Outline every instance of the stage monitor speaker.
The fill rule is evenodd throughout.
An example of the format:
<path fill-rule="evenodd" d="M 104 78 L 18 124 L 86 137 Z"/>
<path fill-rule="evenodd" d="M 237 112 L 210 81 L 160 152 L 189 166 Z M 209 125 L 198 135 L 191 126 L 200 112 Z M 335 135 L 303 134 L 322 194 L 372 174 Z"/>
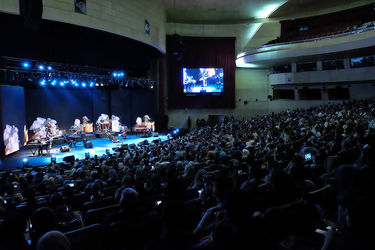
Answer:
<path fill-rule="evenodd" d="M 70 151 L 70 147 L 68 146 L 63 146 L 60 148 L 60 152 L 69 152 Z"/>
<path fill-rule="evenodd" d="M 84 148 L 93 148 L 93 146 L 92 142 L 88 142 L 84 143 Z"/>
<path fill-rule="evenodd" d="M 24 19 L 24 26 L 29 29 L 36 30 L 41 22 L 42 18 L 43 10 L 43 4 L 42 0 L 19 0 L 19 10 L 20 14 Z"/>
<path fill-rule="evenodd" d="M 154 144 L 159 144 L 160 143 L 160 139 L 156 139 L 152 141 Z"/>
<path fill-rule="evenodd" d="M 155 132 L 154 135 L 154 137 L 158 137 L 159 136 L 158 132 Z"/>
<path fill-rule="evenodd" d="M 67 156 L 63 158 L 63 161 L 68 163 L 76 161 L 75 160 L 75 156 L 73 155 L 69 155 L 71 156 Z"/>
<path fill-rule="evenodd" d="M 128 149 L 128 144 L 122 144 L 121 147 L 123 149 Z"/>

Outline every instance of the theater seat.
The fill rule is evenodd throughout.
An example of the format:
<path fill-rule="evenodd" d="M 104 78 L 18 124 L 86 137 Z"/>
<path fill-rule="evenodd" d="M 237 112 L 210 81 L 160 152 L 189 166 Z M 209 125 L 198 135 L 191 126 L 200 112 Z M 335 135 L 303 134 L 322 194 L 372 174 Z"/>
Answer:
<path fill-rule="evenodd" d="M 71 242 L 72 250 L 98 250 L 102 249 L 104 240 L 103 233 L 103 226 L 100 224 L 95 224 L 89 226 L 72 231 L 65 233 L 65 234 L 70 241 Z"/>
<path fill-rule="evenodd" d="M 106 230 L 107 239 L 106 246 L 109 249 L 143 249 L 144 245 L 150 241 L 153 237 L 158 237 L 160 232 L 159 221 L 156 213 L 152 212 L 141 216 L 134 218 L 111 223 Z"/>
<path fill-rule="evenodd" d="M 85 225 L 89 225 L 97 223 L 104 223 L 105 218 L 110 214 L 115 213 L 120 209 L 120 206 L 118 205 L 111 205 L 113 206 L 108 206 L 94 209 L 88 210 L 85 215 L 84 218 Z"/>
<path fill-rule="evenodd" d="M 84 213 L 89 210 L 103 207 L 115 205 L 118 202 L 111 197 L 107 197 L 102 200 L 89 202 L 84 203 L 82 207 L 82 212 Z"/>

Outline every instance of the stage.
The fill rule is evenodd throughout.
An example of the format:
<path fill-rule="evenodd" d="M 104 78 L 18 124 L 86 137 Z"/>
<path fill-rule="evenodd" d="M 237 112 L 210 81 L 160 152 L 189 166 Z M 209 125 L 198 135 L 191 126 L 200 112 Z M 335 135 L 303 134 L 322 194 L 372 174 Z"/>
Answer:
<path fill-rule="evenodd" d="M 55 155 L 57 163 L 63 162 L 63 158 L 66 156 L 74 155 L 76 159 L 84 159 L 86 151 L 90 153 L 90 157 L 97 155 L 100 157 L 104 154 L 106 154 L 106 150 L 109 149 L 110 153 L 114 153 L 113 148 L 121 147 L 121 144 L 137 144 L 146 140 L 151 144 L 154 140 L 161 139 L 161 141 L 165 141 L 168 139 L 166 135 L 160 135 L 160 133 L 158 137 L 152 137 L 144 138 L 137 136 L 134 134 L 129 134 L 125 140 L 121 137 L 117 137 L 121 141 L 118 143 L 114 143 L 107 138 L 98 138 L 94 140 L 89 140 L 93 143 L 93 148 L 83 148 L 83 142 L 76 143 L 76 147 L 72 147 L 69 152 L 60 152 L 60 146 L 66 146 L 67 144 L 53 146 L 48 155 L 40 156 L 33 156 L 31 152 L 23 147 L 20 151 L 8 156 L 4 161 L 0 161 L 0 169 L 5 170 L 23 167 L 26 160 L 26 165 L 31 166 L 35 166 L 46 165 L 51 163 L 51 157 Z"/>

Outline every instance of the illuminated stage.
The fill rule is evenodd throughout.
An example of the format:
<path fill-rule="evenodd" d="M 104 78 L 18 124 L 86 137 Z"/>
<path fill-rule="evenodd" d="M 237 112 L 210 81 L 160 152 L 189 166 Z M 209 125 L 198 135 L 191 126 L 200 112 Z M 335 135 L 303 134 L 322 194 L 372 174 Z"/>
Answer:
<path fill-rule="evenodd" d="M 122 143 L 129 144 L 137 144 L 146 140 L 151 144 L 154 140 L 161 139 L 161 141 L 165 141 L 168 139 L 166 135 L 159 135 L 159 137 L 154 137 L 144 138 L 137 136 L 133 134 L 129 134 L 125 140 L 121 137 L 118 137 L 120 141 L 119 143 L 114 143 L 107 138 L 98 138 L 94 140 L 89 140 L 93 143 L 93 148 L 83 148 L 83 142 L 76 143 L 76 147 L 72 147 L 69 152 L 60 152 L 60 146 L 66 146 L 66 144 L 55 146 L 51 149 L 49 154 L 44 156 L 33 156 L 30 151 L 23 148 L 20 151 L 9 156 L 2 162 L 0 162 L 0 169 L 4 170 L 17 168 L 24 166 L 24 159 L 27 159 L 27 165 L 31 166 L 35 166 L 46 165 L 51 163 L 51 156 L 55 156 L 57 163 L 63 162 L 63 158 L 66 156 L 74 155 L 76 159 L 84 159 L 86 151 L 90 153 L 90 157 L 97 155 L 100 157 L 104 154 L 106 154 L 106 150 L 109 149 L 110 153 L 114 153 L 113 148 L 120 147 Z"/>

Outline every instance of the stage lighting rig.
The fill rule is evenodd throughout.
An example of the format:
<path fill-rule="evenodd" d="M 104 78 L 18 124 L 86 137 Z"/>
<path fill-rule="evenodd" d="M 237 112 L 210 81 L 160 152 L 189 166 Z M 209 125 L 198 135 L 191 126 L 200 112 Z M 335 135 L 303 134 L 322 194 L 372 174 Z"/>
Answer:
<path fill-rule="evenodd" d="M 4 82 L 14 85 L 31 87 L 33 83 L 41 86 L 72 88 L 80 87 L 90 89 L 95 87 L 112 88 L 117 88 L 121 87 L 130 88 L 141 88 L 148 89 L 153 88 L 154 84 L 153 80 L 140 77 L 131 77 L 132 73 L 119 70 L 114 71 L 103 68 L 57 63 L 27 59 L 23 59 L 8 57 L 1 57 L 3 63 L 0 66 L 0 70 L 4 72 Z M 132 74 L 136 75 L 139 73 L 134 73 Z"/>

